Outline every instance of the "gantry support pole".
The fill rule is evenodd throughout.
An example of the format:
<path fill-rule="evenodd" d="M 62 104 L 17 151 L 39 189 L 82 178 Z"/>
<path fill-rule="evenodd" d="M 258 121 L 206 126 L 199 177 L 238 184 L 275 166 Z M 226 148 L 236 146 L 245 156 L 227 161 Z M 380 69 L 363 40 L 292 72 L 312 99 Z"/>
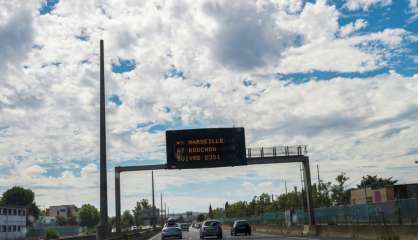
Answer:
<path fill-rule="evenodd" d="M 116 232 L 119 233 L 121 232 L 121 209 L 120 186 L 120 172 L 118 167 L 116 167 L 115 170 L 115 198 L 116 222 Z"/>
<path fill-rule="evenodd" d="M 166 165 L 164 164 L 157 164 L 159 165 L 155 165 L 133 166 L 125 166 L 123 167 L 119 166 L 115 167 L 115 195 L 116 223 L 116 232 L 119 233 L 121 232 L 121 203 L 120 182 L 120 175 L 122 172 L 137 171 L 157 170 L 162 169 L 166 169 Z"/>
<path fill-rule="evenodd" d="M 303 162 L 304 182 L 306 197 L 307 208 L 308 220 L 309 225 L 315 225 L 314 208 L 312 194 L 311 178 L 310 169 L 309 159 L 307 156 Z"/>

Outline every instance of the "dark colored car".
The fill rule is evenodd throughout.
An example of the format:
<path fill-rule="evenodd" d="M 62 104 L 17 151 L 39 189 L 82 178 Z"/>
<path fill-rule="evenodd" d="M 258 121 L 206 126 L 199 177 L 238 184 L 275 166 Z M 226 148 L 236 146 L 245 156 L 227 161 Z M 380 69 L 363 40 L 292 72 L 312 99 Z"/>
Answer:
<path fill-rule="evenodd" d="M 181 229 L 177 224 L 174 219 L 169 219 L 162 230 L 161 234 L 161 238 L 162 240 L 175 238 L 178 239 L 182 239 L 182 233 Z"/>
<path fill-rule="evenodd" d="M 217 237 L 217 239 L 221 239 L 223 238 L 222 233 L 221 223 L 219 221 L 213 220 L 208 220 L 204 222 L 203 222 L 201 227 L 200 230 L 200 239 L 204 239 L 206 237 Z"/>
<path fill-rule="evenodd" d="M 251 235 L 251 227 L 248 222 L 249 221 L 243 220 L 236 220 L 238 221 L 234 221 L 234 223 L 231 229 L 231 235 L 235 236 L 239 234 Z"/>
<path fill-rule="evenodd" d="M 179 223 L 179 225 L 182 231 L 189 231 L 190 224 L 186 223 Z"/>

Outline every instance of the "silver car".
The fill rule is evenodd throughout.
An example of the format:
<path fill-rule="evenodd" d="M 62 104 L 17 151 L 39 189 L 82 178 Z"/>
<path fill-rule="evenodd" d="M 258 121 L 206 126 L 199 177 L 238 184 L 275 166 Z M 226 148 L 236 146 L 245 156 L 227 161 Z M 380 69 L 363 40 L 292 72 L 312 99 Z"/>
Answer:
<path fill-rule="evenodd" d="M 164 226 L 161 233 L 161 238 L 162 240 L 169 239 L 182 239 L 182 232 L 180 227 L 176 224 L 175 220 L 171 219 L 169 219 L 167 223 Z"/>
<path fill-rule="evenodd" d="M 206 237 L 217 237 L 217 239 L 221 239 L 223 238 L 222 233 L 221 223 L 219 221 L 213 220 L 208 220 L 204 222 L 203 223 L 200 229 L 200 239 L 204 239 Z"/>

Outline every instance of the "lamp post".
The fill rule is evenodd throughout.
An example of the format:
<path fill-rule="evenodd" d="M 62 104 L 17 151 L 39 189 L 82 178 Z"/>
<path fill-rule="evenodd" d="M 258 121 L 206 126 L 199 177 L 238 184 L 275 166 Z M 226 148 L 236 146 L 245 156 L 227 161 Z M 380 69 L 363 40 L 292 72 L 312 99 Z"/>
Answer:
<path fill-rule="evenodd" d="M 103 40 L 100 40 L 100 222 L 97 228 L 97 240 L 103 240 L 107 238 L 108 232 L 108 215 L 107 192 L 107 171 L 106 148 L 106 132 L 105 109 L 105 93 L 104 70 L 104 47 Z"/>

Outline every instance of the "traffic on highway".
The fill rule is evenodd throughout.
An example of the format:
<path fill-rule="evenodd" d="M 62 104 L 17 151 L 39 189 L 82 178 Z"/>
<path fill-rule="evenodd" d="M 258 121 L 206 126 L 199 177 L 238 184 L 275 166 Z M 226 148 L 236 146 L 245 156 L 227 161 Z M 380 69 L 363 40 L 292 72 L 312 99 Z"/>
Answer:
<path fill-rule="evenodd" d="M 201 239 L 247 239 L 282 240 L 286 239 L 301 240 L 318 240 L 321 238 L 297 237 L 287 237 L 270 234 L 252 233 L 251 225 L 245 220 L 236 220 L 232 225 L 223 225 L 219 220 L 209 220 L 199 223 L 179 223 L 173 218 L 169 218 L 163 227 L 160 233 L 149 239 L 150 240 L 186 239 L 188 240 Z"/>

